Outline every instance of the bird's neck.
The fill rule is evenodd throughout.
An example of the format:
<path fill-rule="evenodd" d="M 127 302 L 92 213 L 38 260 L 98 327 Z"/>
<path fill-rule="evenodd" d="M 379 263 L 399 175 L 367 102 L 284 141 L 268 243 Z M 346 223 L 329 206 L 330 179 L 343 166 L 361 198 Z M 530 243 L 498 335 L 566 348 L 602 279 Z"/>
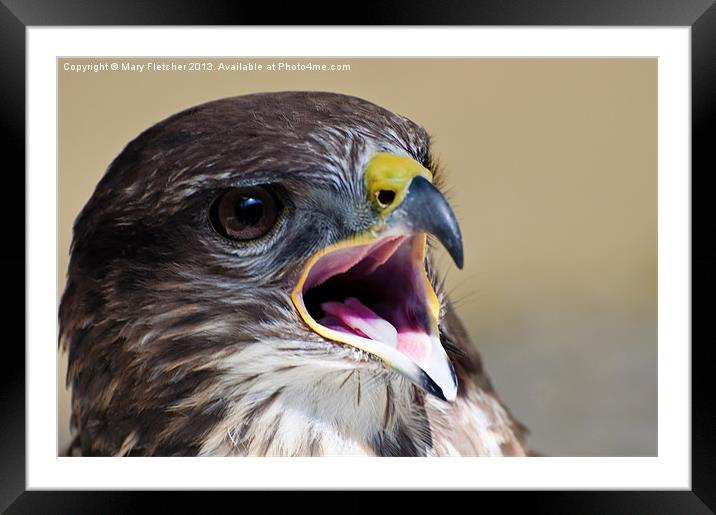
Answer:
<path fill-rule="evenodd" d="M 428 452 L 430 431 L 424 408 L 424 394 L 401 376 L 375 363 L 356 363 L 343 359 L 313 359 L 310 352 L 288 352 L 260 343 L 246 348 L 224 362 L 226 367 L 217 380 L 214 393 L 223 397 L 227 407 L 223 420 L 209 432 L 201 449 L 202 455 L 424 455 Z"/>

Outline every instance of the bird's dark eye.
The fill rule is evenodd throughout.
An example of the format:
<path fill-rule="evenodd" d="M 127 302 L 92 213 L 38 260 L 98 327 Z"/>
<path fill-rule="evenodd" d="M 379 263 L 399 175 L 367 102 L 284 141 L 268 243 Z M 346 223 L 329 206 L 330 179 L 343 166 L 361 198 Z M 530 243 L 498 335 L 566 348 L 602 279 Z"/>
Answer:
<path fill-rule="evenodd" d="M 281 203 L 272 191 L 267 186 L 253 186 L 232 189 L 224 193 L 213 202 L 210 213 L 211 222 L 215 230 L 223 236 L 234 240 L 245 241 L 257 239 L 270 231 L 277 221 L 282 209 Z"/>

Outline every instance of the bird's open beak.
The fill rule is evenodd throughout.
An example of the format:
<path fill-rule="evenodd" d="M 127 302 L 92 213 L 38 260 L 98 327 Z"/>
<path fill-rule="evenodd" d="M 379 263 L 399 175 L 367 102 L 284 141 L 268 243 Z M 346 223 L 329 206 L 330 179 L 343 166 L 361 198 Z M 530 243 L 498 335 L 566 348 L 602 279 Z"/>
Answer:
<path fill-rule="evenodd" d="M 387 153 L 377 153 L 369 163 L 364 174 L 366 189 L 380 216 L 379 222 L 368 231 L 322 249 L 309 260 L 292 294 L 292 300 L 301 317 L 312 330 L 325 338 L 355 347 L 376 356 L 424 389 L 444 400 L 454 401 L 457 391 L 457 379 L 452 365 L 441 344 L 438 323 L 440 304 L 425 271 L 426 234 L 433 234 L 446 248 L 457 265 L 463 267 L 463 251 L 460 230 L 454 214 L 443 195 L 432 185 L 430 172 L 414 160 Z"/>

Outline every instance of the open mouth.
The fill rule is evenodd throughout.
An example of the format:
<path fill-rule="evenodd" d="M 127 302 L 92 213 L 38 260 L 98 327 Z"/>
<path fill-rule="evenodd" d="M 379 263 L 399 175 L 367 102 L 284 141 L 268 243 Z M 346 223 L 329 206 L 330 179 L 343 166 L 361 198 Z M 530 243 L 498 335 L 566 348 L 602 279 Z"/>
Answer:
<path fill-rule="evenodd" d="M 382 239 L 372 244 L 344 248 L 322 256 L 311 268 L 303 287 L 303 298 L 309 315 L 319 324 L 333 331 L 379 342 L 397 350 L 418 364 L 424 361 L 430 350 L 430 335 L 434 330 L 437 317 L 438 302 L 432 289 L 427 282 L 423 265 L 424 236 L 397 236 Z"/>
<path fill-rule="evenodd" d="M 440 342 L 438 328 L 439 302 L 427 276 L 424 265 L 426 234 L 389 236 L 367 242 L 356 240 L 329 247 L 313 257 L 305 269 L 293 294 L 294 303 L 305 322 L 316 332 L 326 338 L 353 346 L 375 355 L 402 372 L 421 386 L 442 398 L 454 397 L 453 391 L 444 391 L 446 386 L 454 383 L 454 373 Z"/>

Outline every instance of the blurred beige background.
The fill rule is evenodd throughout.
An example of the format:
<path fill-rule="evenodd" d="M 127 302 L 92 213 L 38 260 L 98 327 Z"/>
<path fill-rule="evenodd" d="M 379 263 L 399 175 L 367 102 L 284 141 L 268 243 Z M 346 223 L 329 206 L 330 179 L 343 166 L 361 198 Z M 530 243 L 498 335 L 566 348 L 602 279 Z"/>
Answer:
<path fill-rule="evenodd" d="M 449 195 L 462 225 L 467 265 L 459 272 L 444 254 L 439 260 L 453 298 L 499 392 L 514 414 L 531 429 L 530 445 L 545 455 L 628 456 L 657 455 L 657 60 L 651 59 L 241 59 L 225 62 L 350 64 L 350 71 L 158 72 L 65 72 L 65 64 L 173 62 L 212 62 L 215 69 L 220 60 L 106 59 L 59 59 L 59 153 L 58 302 L 64 287 L 72 223 L 112 159 L 141 131 L 177 111 L 213 99 L 259 91 L 324 90 L 357 95 L 404 115 L 425 126 L 434 137 L 435 151 L 448 175 Z M 64 388 L 66 360 L 58 359 L 58 425 L 60 450 L 69 442 L 69 397 Z"/>

